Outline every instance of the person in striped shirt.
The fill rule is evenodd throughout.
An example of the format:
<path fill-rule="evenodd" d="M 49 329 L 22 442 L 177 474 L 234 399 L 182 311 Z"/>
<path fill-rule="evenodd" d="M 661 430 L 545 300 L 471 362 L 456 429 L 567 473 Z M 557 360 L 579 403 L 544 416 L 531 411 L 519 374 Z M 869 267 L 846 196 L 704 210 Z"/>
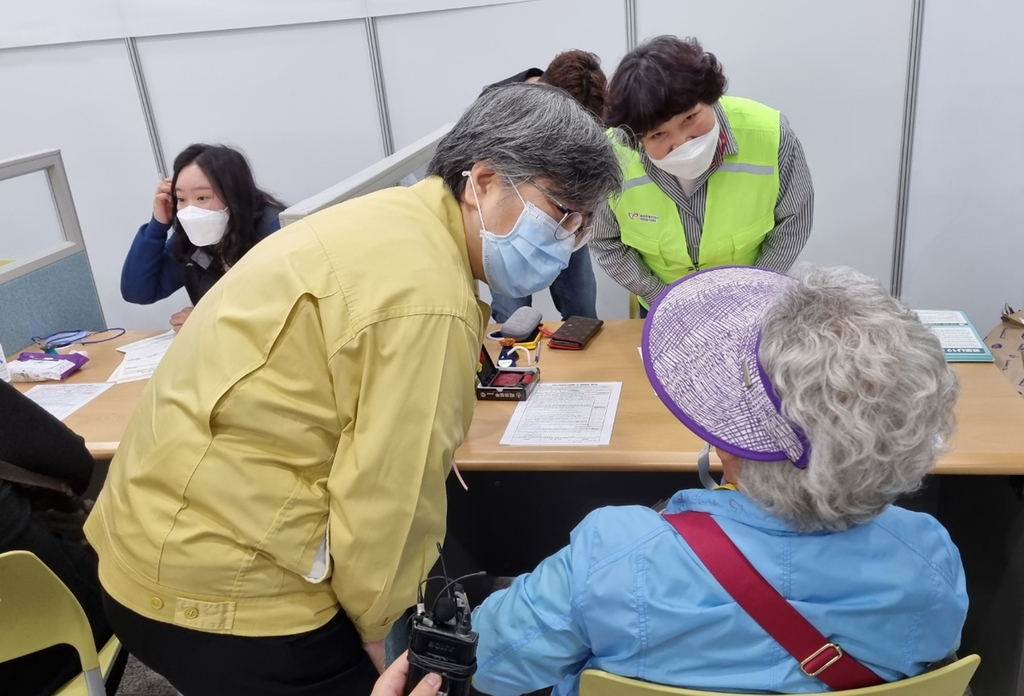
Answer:
<path fill-rule="evenodd" d="M 623 190 L 594 214 L 592 248 L 598 263 L 612 279 L 638 297 L 641 317 L 669 283 L 698 270 L 725 265 L 753 265 L 781 272 L 788 271 L 810 237 L 813 217 L 813 184 L 801 143 L 783 114 L 762 103 L 725 95 L 727 80 L 720 62 L 695 39 L 661 35 L 644 43 L 625 56 L 609 84 L 604 116 L 623 163 Z"/>

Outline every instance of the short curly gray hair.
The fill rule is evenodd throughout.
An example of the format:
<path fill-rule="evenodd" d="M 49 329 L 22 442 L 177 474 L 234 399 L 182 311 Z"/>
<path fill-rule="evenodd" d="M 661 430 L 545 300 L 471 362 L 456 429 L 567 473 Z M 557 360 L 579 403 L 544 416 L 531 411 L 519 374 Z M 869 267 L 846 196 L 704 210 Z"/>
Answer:
<path fill-rule="evenodd" d="M 783 413 L 805 432 L 811 444 L 810 461 L 803 471 L 788 462 L 740 461 L 737 487 L 766 511 L 787 521 L 799 531 L 842 530 L 873 519 L 901 495 L 917 490 L 955 429 L 953 409 L 959 390 L 957 379 L 947 365 L 937 339 L 908 307 L 890 295 L 877 281 L 849 268 L 802 267 L 794 274 L 799 281 L 784 292 L 768 312 L 762 327 L 760 359 L 782 403 Z"/>

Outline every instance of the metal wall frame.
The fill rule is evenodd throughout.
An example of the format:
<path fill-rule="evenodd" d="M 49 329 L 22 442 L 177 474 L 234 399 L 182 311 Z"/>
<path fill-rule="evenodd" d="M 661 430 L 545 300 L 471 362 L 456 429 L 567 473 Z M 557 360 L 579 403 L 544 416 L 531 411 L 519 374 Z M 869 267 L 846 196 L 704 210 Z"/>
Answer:
<path fill-rule="evenodd" d="M 627 53 L 633 50 L 636 46 L 638 42 L 637 29 L 637 15 L 636 0 L 625 0 L 624 6 L 625 14 L 626 48 Z"/>
<path fill-rule="evenodd" d="M 375 17 L 365 17 L 365 25 L 372 75 L 377 105 L 382 145 L 385 157 L 392 155 L 395 151 L 391 122 L 385 86 L 381 54 Z"/>
<path fill-rule="evenodd" d="M 134 79 L 141 108 L 145 122 L 157 171 L 161 178 L 167 178 L 169 175 L 165 157 L 159 135 L 154 114 L 149 96 L 144 73 L 138 52 L 136 38 L 125 38 L 125 44 Z"/>
<path fill-rule="evenodd" d="M 909 204 L 914 132 L 916 116 L 918 84 L 920 69 L 920 53 L 922 41 L 925 6 L 925 0 L 913 0 L 913 10 L 908 55 L 898 186 L 896 217 L 894 227 L 894 234 L 890 291 L 896 297 L 901 297 L 905 262 L 907 218 Z"/>

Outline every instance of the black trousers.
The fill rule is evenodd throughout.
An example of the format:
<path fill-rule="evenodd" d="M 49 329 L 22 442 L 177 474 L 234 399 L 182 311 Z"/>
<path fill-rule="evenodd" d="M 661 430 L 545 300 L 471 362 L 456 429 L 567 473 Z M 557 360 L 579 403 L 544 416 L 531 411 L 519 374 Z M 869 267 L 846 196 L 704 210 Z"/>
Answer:
<path fill-rule="evenodd" d="M 146 618 L 121 605 L 104 592 L 103 603 L 113 630 L 129 653 L 166 679 L 184 696 L 340 696 L 369 696 L 378 676 L 376 669 L 362 647 L 362 643 L 355 628 L 342 610 L 323 627 L 310 632 L 286 636 L 246 637 L 202 632 Z"/>

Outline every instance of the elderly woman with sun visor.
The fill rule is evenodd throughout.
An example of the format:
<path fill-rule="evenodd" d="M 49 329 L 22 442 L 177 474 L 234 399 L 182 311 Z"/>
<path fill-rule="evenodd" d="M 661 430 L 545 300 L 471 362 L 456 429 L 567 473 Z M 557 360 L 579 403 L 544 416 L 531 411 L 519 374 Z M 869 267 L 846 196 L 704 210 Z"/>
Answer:
<path fill-rule="evenodd" d="M 705 454 L 701 468 L 708 489 L 676 492 L 662 515 L 644 507 L 607 507 L 591 513 L 572 533 L 568 546 L 482 603 L 473 619 L 480 636 L 475 689 L 494 696 L 512 696 L 556 684 L 555 696 L 577 693 L 580 672 L 588 667 L 654 683 L 725 692 L 794 693 L 866 686 L 917 675 L 956 651 L 967 609 L 964 571 L 956 548 L 935 518 L 894 506 L 898 497 L 918 489 L 952 431 L 957 384 L 937 340 L 912 312 L 873 280 L 852 270 L 811 268 L 798 278 L 750 267 L 729 267 L 693 274 L 671 286 L 656 302 L 645 325 L 642 352 L 648 375 L 662 401 L 686 426 L 716 449 L 725 471 L 722 486 L 711 481 Z M 765 606 L 784 608 L 782 627 L 764 617 Z"/>
<path fill-rule="evenodd" d="M 477 280 L 509 296 L 542 290 L 567 266 L 573 248 L 584 241 L 583 218 L 621 184 L 619 165 L 601 126 L 565 93 L 552 87 L 516 84 L 490 90 L 474 102 L 439 144 L 425 179 L 411 187 L 382 190 L 320 211 L 255 245 L 207 294 L 215 300 L 200 302 L 149 382 L 119 448 L 86 531 L 97 552 L 107 612 L 116 633 L 130 652 L 188 696 L 231 694 L 369 694 L 383 662 L 383 638 L 405 609 L 415 603 L 417 586 L 437 558 L 436 545 L 446 534 L 445 479 L 472 419 L 476 368 L 487 314 L 477 299 Z"/>

